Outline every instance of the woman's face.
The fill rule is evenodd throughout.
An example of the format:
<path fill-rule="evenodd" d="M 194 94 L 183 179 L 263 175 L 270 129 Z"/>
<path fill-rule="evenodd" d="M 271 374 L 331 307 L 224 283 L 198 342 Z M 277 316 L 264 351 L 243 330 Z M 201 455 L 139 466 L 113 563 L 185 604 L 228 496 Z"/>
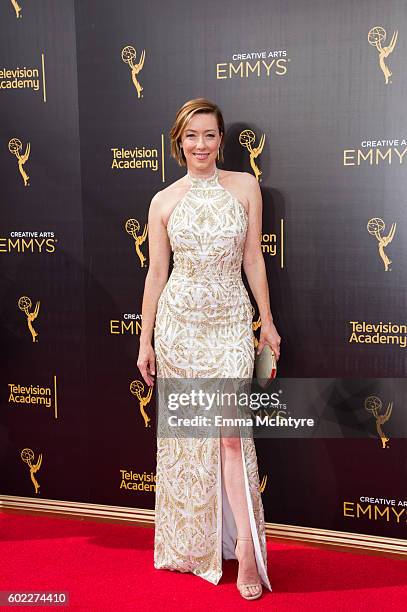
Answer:
<path fill-rule="evenodd" d="M 217 122 L 216 115 L 212 113 L 197 113 L 190 119 L 181 136 L 181 142 L 186 160 L 188 171 L 198 174 L 207 175 L 213 172 L 215 167 L 218 150 L 221 142 L 221 137 Z"/>

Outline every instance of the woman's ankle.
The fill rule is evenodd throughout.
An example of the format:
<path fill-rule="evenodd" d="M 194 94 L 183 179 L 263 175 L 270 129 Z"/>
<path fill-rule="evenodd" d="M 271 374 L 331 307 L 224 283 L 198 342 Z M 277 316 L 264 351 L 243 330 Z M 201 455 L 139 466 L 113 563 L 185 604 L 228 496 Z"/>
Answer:
<path fill-rule="evenodd" d="M 238 556 L 237 553 L 239 550 L 239 556 L 244 555 L 253 555 L 254 557 L 254 548 L 253 543 L 251 538 L 244 538 L 242 539 L 237 537 L 235 549 L 236 556 Z"/>

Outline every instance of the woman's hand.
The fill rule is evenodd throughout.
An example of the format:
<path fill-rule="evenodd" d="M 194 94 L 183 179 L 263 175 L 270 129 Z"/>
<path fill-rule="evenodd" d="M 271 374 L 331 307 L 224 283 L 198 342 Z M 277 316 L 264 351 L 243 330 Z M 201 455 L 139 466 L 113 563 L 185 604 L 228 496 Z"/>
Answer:
<path fill-rule="evenodd" d="M 155 375 L 155 355 L 154 350 L 151 344 L 144 345 L 140 344 L 139 355 L 138 354 L 137 366 L 139 369 L 145 382 L 151 387 L 154 383 L 154 379 L 151 377 Z"/>
<path fill-rule="evenodd" d="M 257 349 L 258 355 L 262 351 L 265 344 L 270 345 L 278 362 L 280 355 L 280 348 L 281 338 L 278 333 L 273 323 L 267 323 L 261 325 L 261 329 L 259 343 Z"/>

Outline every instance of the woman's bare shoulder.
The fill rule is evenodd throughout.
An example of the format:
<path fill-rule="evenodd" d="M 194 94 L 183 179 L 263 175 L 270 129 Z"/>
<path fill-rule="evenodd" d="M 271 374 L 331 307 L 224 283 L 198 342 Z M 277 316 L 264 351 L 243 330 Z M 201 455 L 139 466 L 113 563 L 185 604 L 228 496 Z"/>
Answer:
<path fill-rule="evenodd" d="M 174 199 L 178 198 L 181 192 L 185 191 L 185 184 L 184 177 L 177 180 L 170 184 L 166 187 L 161 190 L 157 191 L 152 198 L 151 203 L 157 206 L 165 206 Z"/>
<path fill-rule="evenodd" d="M 222 170 L 220 173 L 220 178 L 224 178 L 225 180 L 229 180 L 233 183 L 234 182 L 243 186 L 247 186 L 249 187 L 257 183 L 256 179 L 251 173 L 247 172 L 236 171 L 226 170 Z"/>
<path fill-rule="evenodd" d="M 257 180 L 252 174 L 245 172 L 222 170 L 219 175 L 219 178 L 225 188 L 241 202 L 248 213 L 250 204 L 251 194 L 253 193 L 253 189 L 257 184 Z"/>
<path fill-rule="evenodd" d="M 156 193 L 151 200 L 151 205 L 154 209 L 164 225 L 167 226 L 170 215 L 177 204 L 185 195 L 189 188 L 189 186 L 184 177 L 182 177 Z"/>

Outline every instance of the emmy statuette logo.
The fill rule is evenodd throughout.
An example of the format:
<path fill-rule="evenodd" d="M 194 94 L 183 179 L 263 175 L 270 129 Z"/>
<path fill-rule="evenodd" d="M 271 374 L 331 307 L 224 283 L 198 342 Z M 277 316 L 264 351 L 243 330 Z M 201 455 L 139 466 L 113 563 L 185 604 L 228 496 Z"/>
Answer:
<path fill-rule="evenodd" d="M 151 427 L 150 423 L 151 419 L 146 413 L 145 408 L 149 403 L 151 399 L 153 391 L 153 387 L 149 385 L 147 395 L 143 396 L 145 389 L 144 383 L 139 380 L 135 380 L 130 383 L 130 390 L 131 394 L 135 396 L 139 402 L 139 409 L 144 421 L 145 427 Z"/>
<path fill-rule="evenodd" d="M 26 296 L 22 296 L 18 301 L 18 306 L 21 311 L 24 312 L 27 318 L 27 322 L 28 328 L 31 334 L 33 342 L 38 342 L 37 338 L 38 334 L 33 327 L 32 323 L 37 317 L 39 312 L 40 306 L 40 302 L 37 300 L 35 308 L 31 313 L 30 311 L 32 307 L 32 303 L 30 298 Z"/>
<path fill-rule="evenodd" d="M 29 178 L 28 174 L 24 171 L 24 165 L 27 161 L 29 157 L 30 153 L 30 143 L 27 144 L 24 154 L 21 153 L 23 146 L 21 142 L 18 138 L 13 138 L 9 141 L 8 146 L 10 153 L 16 156 L 18 164 L 18 168 L 24 182 L 24 186 L 29 186 Z"/>
<path fill-rule="evenodd" d="M 242 146 L 248 150 L 250 157 L 250 164 L 252 168 L 256 178 L 259 182 L 261 181 L 260 176 L 262 173 L 256 164 L 254 160 L 262 153 L 264 147 L 265 139 L 265 134 L 262 134 L 259 144 L 256 148 L 251 145 L 256 141 L 256 137 L 253 131 L 249 129 L 246 129 L 241 132 L 239 136 L 239 142 Z"/>
<path fill-rule="evenodd" d="M 146 266 L 146 258 L 141 251 L 140 247 L 145 241 L 147 237 L 148 229 L 147 223 L 144 226 L 143 232 L 141 235 L 137 235 L 140 230 L 140 224 L 138 220 L 134 219 L 128 219 L 125 224 L 125 228 L 127 233 L 132 236 L 133 240 L 134 240 L 136 252 L 140 260 L 140 263 L 142 268 Z"/>
<path fill-rule="evenodd" d="M 267 481 L 267 475 L 264 475 L 260 482 L 259 489 L 261 494 L 263 493 L 266 487 Z"/>
<path fill-rule="evenodd" d="M 16 17 L 17 18 L 22 18 L 22 15 L 20 14 L 22 10 L 17 1 L 18 0 L 11 0 L 11 3 L 15 11 Z"/>
<path fill-rule="evenodd" d="M 21 451 L 21 457 L 22 461 L 28 465 L 30 472 L 30 477 L 35 489 L 35 493 L 38 494 L 40 486 L 34 475 L 38 472 L 42 464 L 42 454 L 40 454 L 36 463 L 34 463 L 34 454 L 33 450 L 29 448 L 26 448 Z"/>
<path fill-rule="evenodd" d="M 145 57 L 145 50 L 141 51 L 140 59 L 138 63 L 136 63 L 136 51 L 134 47 L 129 45 L 130 46 L 126 46 L 122 49 L 121 56 L 123 62 L 129 65 L 131 72 L 132 81 L 136 89 L 138 98 L 143 97 L 141 93 L 143 89 L 138 80 L 138 74 L 142 69 L 144 65 Z"/>
<path fill-rule="evenodd" d="M 388 80 L 392 75 L 392 73 L 386 64 L 385 59 L 394 51 L 398 36 L 398 30 L 394 31 L 389 45 L 383 47 L 381 43 L 385 41 L 387 35 L 385 29 L 380 26 L 375 26 L 368 32 L 368 42 L 377 49 L 379 56 L 379 64 L 385 79 L 385 85 L 392 82 Z"/>
<path fill-rule="evenodd" d="M 385 271 L 391 271 L 390 265 L 392 262 L 384 251 L 384 249 L 387 245 L 391 243 L 395 234 L 397 224 L 393 223 L 387 236 L 382 236 L 381 233 L 385 229 L 385 225 L 384 221 L 380 218 L 373 218 L 368 221 L 367 230 L 371 235 L 375 236 L 378 242 L 378 248 L 379 254 L 382 260 L 384 265 Z"/>
<path fill-rule="evenodd" d="M 381 414 L 383 407 L 382 401 L 376 396 L 370 396 L 366 398 L 364 405 L 366 410 L 372 414 L 375 418 L 376 422 L 376 428 L 382 444 L 382 448 L 389 448 L 388 441 L 389 443 L 389 439 L 384 433 L 381 426 L 389 420 L 392 413 L 393 406 L 393 402 L 389 403 L 386 410 L 384 414 Z"/>

